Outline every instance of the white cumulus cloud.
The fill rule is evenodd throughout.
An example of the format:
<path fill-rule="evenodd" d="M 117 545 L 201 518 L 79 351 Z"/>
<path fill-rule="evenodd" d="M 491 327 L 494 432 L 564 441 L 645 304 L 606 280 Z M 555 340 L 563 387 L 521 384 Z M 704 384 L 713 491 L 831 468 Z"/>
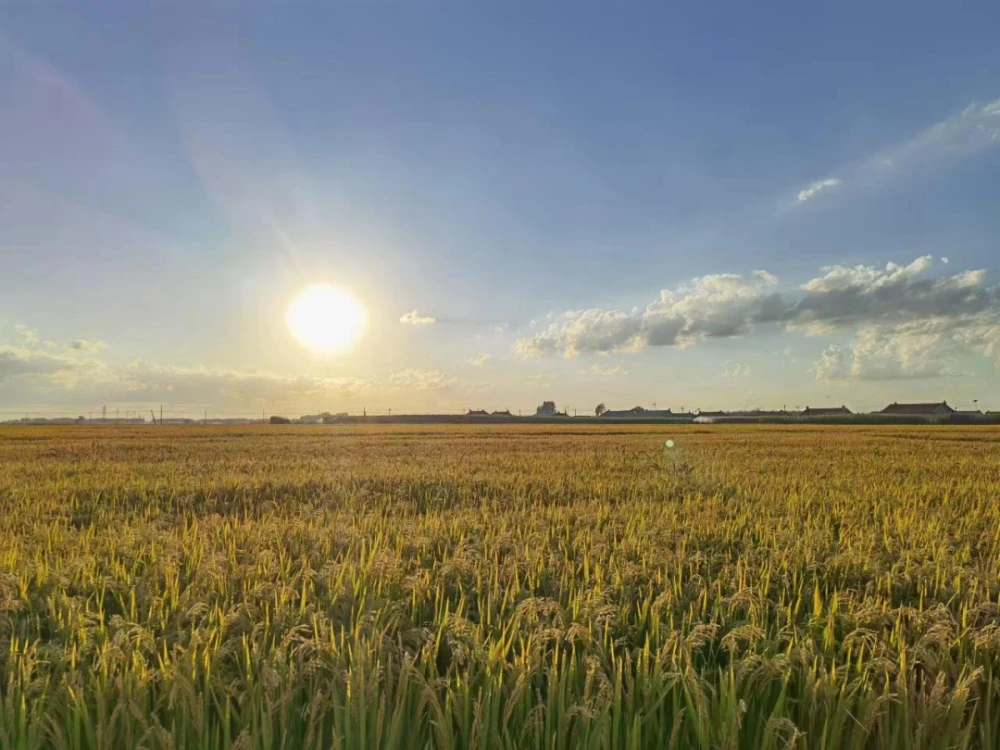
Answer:
<path fill-rule="evenodd" d="M 436 322 L 436 317 L 426 315 L 422 315 L 415 309 L 402 315 L 399 320 L 401 323 L 413 325 L 428 325 Z"/>
<path fill-rule="evenodd" d="M 107 346 L 103 343 L 82 339 L 75 339 L 70 342 L 69 347 L 75 350 L 94 353 L 102 350 Z"/>
<path fill-rule="evenodd" d="M 945 275 L 933 275 L 934 260 L 929 254 L 906 264 L 828 266 L 796 289 L 777 290 L 778 279 L 763 270 L 749 275 L 721 274 L 701 277 L 679 287 L 661 291 L 659 297 L 645 307 L 628 310 L 595 308 L 556 315 L 546 328 L 516 341 L 515 350 L 523 357 L 574 356 L 586 353 L 635 352 L 658 346 L 688 347 L 707 340 L 754 335 L 758 330 L 815 337 L 847 332 L 856 336 L 848 346 L 831 346 L 813 367 L 818 378 L 828 380 L 938 377 L 958 373 L 962 356 L 989 356 L 1000 366 L 1000 287 L 987 285 L 987 271 L 978 268 Z M 747 367 L 726 366 L 727 377 L 745 377 Z"/>
<path fill-rule="evenodd" d="M 767 320 L 782 312 L 780 299 L 767 291 L 777 283 L 777 278 L 766 271 L 756 271 L 748 277 L 734 274 L 707 275 L 672 290 L 662 289 L 658 298 L 642 309 L 623 310 L 591 309 L 565 313 L 540 332 L 516 341 L 515 350 L 524 357 L 559 355 L 570 357 L 583 353 L 636 352 L 651 346 L 687 346 L 705 338 L 725 338 L 748 333 L 751 322 Z"/>
<path fill-rule="evenodd" d="M 749 377 L 751 373 L 750 367 L 727 359 L 723 364 L 723 369 L 722 378 L 733 379 Z"/>
<path fill-rule="evenodd" d="M 491 359 L 491 355 L 487 353 L 481 353 L 473 357 L 468 360 L 468 363 L 478 367 L 480 367 L 484 365 Z"/>

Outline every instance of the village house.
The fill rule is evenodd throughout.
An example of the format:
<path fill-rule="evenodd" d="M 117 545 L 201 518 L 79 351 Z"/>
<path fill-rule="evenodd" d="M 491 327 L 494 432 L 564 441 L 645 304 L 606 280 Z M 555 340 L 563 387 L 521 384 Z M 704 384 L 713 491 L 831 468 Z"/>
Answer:
<path fill-rule="evenodd" d="M 956 411 L 943 401 L 938 403 L 918 403 L 902 404 L 894 402 L 878 412 L 881 416 L 890 417 L 918 417 L 929 421 L 936 419 L 952 417 Z"/>
<path fill-rule="evenodd" d="M 634 407 L 633 409 L 627 410 L 607 410 L 602 413 L 600 418 L 621 419 L 657 419 L 674 418 L 675 416 L 670 409 L 662 410 L 645 409 L 640 407 Z"/>

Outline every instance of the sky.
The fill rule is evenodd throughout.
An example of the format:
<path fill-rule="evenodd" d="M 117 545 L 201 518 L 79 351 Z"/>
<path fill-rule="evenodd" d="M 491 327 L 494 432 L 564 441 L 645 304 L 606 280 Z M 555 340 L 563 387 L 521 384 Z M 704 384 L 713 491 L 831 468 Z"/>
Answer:
<path fill-rule="evenodd" d="M 842 405 L 861 411 L 911 399 L 1000 409 L 1000 8 L 996 3 L 589 3 L 451 2 L 69 3 L 13 1 L 0 4 L 0 418 L 109 409 L 200 414 L 440 412 L 480 408 L 531 412 L 545 398 L 583 414 L 597 406 L 700 409 Z M 368 322 L 351 348 L 332 354 L 305 348 L 286 324 L 286 310 L 304 288 L 321 282 L 349 290 L 365 307 Z"/>

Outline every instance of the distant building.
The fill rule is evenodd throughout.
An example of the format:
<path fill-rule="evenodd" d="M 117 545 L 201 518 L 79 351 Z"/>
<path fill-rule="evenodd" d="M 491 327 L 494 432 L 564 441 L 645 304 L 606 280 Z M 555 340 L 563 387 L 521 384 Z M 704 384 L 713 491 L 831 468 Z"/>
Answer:
<path fill-rule="evenodd" d="M 496 417 L 511 417 L 513 416 L 509 410 L 504 410 L 502 411 L 493 411 L 491 416 Z"/>
<path fill-rule="evenodd" d="M 800 416 L 808 418 L 813 417 L 828 417 L 851 416 L 854 414 L 846 406 L 834 407 L 813 408 L 808 406 L 801 412 Z"/>
<path fill-rule="evenodd" d="M 471 410 L 471 409 L 467 412 L 466 416 L 481 417 L 487 417 L 491 415 L 485 410 Z"/>
<path fill-rule="evenodd" d="M 878 413 L 883 416 L 892 417 L 920 417 L 926 419 L 944 418 L 953 416 L 956 412 L 945 401 L 937 403 L 916 403 L 906 404 L 894 403 L 889 405 Z"/>
<path fill-rule="evenodd" d="M 601 418 L 616 419 L 651 419 L 676 418 L 670 409 L 664 410 L 660 410 L 640 409 L 635 408 L 628 410 L 606 410 L 601 414 Z"/>

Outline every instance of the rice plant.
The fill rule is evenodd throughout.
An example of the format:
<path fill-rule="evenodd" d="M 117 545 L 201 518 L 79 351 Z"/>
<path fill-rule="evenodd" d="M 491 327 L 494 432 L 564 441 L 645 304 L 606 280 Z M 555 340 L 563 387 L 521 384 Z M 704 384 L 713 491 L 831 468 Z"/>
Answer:
<path fill-rule="evenodd" d="M 12 428 L 0 432 L 0 748 L 997 748 L 1000 738 L 1000 430 L 989 427 L 579 427 L 509 425 L 492 427 Z"/>

